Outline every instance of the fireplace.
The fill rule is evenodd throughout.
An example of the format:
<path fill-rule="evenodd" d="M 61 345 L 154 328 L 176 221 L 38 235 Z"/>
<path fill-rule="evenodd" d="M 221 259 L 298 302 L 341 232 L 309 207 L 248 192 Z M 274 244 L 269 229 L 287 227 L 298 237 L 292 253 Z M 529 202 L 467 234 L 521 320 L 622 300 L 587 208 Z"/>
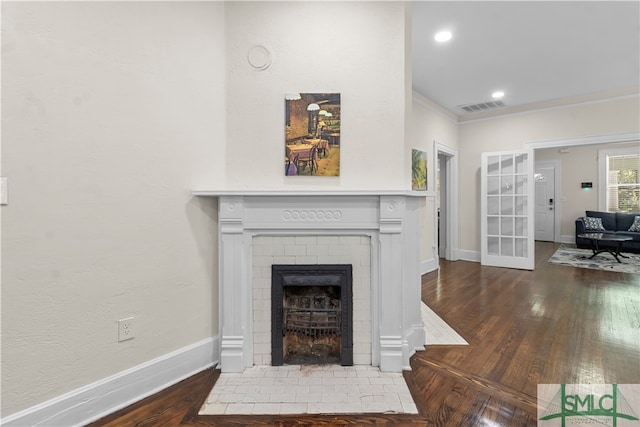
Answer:
<path fill-rule="evenodd" d="M 284 364 L 320 364 L 337 363 L 343 365 L 353 365 L 353 346 L 352 309 L 353 305 L 352 286 L 352 265 L 272 265 L 272 286 L 271 301 L 272 365 L 277 366 Z"/>
<path fill-rule="evenodd" d="M 424 349 L 424 332 L 420 307 L 419 206 L 420 194 L 400 191 L 373 192 L 359 191 L 193 191 L 195 196 L 218 197 L 219 339 L 219 367 L 224 372 L 242 372 L 253 365 L 272 364 L 271 265 L 352 264 L 354 269 L 353 298 L 353 364 L 378 366 L 382 372 L 398 372 L 410 368 L 409 359 L 415 351 Z M 264 239 L 269 249 L 260 248 Z M 299 295 L 308 299 L 316 295 Z"/>

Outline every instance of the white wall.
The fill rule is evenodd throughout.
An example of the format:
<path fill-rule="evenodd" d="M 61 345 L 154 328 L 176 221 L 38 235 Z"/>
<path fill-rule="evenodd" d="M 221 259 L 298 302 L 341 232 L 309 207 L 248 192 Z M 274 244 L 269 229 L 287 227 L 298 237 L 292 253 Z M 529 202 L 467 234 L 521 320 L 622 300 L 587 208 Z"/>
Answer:
<path fill-rule="evenodd" d="M 2 412 L 5 416 L 211 336 L 217 333 L 217 287 L 216 245 L 217 209 L 212 201 L 191 197 L 191 189 L 224 179 L 225 103 L 224 4 L 216 2 L 182 3 L 156 2 L 2 2 L 2 175 L 9 178 L 10 203 L 2 209 Z M 117 319 L 134 315 L 136 339 L 118 343 Z"/>
<path fill-rule="evenodd" d="M 404 157 L 406 96 L 405 77 L 407 62 L 405 56 L 405 4 L 400 2 L 231 2 L 227 4 L 227 56 L 228 62 L 227 85 L 227 182 L 230 189 L 405 189 L 410 189 L 407 171 L 408 160 Z M 341 160 L 340 177 L 283 177 L 284 137 L 284 94 L 292 92 L 312 93 L 341 92 Z M 272 65 L 265 70 L 257 71 L 248 64 L 247 53 L 253 43 L 268 45 L 272 53 Z M 211 187 L 220 188 L 217 182 L 211 181 Z"/>
<path fill-rule="evenodd" d="M 640 130 L 640 105 L 638 96 L 621 98 L 538 111 L 469 122 L 462 122 L 459 127 L 459 153 L 460 187 L 459 191 L 460 215 L 459 240 L 460 250 L 480 252 L 480 158 L 482 152 L 522 149 L 525 142 L 564 139 L 579 137 L 615 134 L 627 132 L 636 132 Z"/>
<path fill-rule="evenodd" d="M 2 416 L 9 415 L 217 334 L 217 208 L 213 199 L 190 197 L 192 189 L 410 189 L 405 137 L 410 100 L 407 4 L 392 2 L 12 2 L 2 2 L 3 49 L 2 54 L 2 175 L 10 178 L 10 204 L 2 207 Z M 283 177 L 282 170 L 285 92 L 338 92 L 342 94 L 341 176 L 335 178 Z M 247 51 L 254 42 L 268 45 L 274 55 L 271 67 L 256 72 L 247 64 Z M 136 339 L 117 343 L 117 319 L 135 316 Z"/>
<path fill-rule="evenodd" d="M 428 193 L 421 205 L 421 233 L 420 237 L 421 253 L 421 261 L 425 263 L 435 258 L 434 247 L 437 242 L 437 230 L 434 225 L 435 206 L 437 202 L 435 194 L 436 188 L 436 178 L 437 160 L 434 156 L 434 147 L 436 142 L 449 146 L 453 149 L 457 149 L 458 143 L 458 125 L 455 116 L 442 110 L 439 106 L 417 93 L 413 93 L 412 115 L 411 122 L 411 147 L 427 152 L 428 184 Z"/>

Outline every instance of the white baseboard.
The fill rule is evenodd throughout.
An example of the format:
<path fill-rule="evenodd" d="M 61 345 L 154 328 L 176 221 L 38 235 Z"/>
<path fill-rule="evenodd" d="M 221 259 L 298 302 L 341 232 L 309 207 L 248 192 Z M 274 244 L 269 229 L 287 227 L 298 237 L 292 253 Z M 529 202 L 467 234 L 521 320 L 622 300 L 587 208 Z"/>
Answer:
<path fill-rule="evenodd" d="M 475 262 L 481 262 L 481 256 L 480 252 L 474 251 L 462 250 L 458 250 L 459 259 L 461 260 Z M 562 235 L 560 243 L 575 244 L 575 236 L 571 235 Z"/>
<path fill-rule="evenodd" d="M 464 261 L 479 262 L 481 261 L 481 256 L 480 252 L 474 251 L 462 250 L 458 250 L 459 259 Z"/>
<path fill-rule="evenodd" d="M 438 266 L 434 257 L 430 259 L 421 262 L 420 269 L 421 271 L 421 275 L 423 275 L 436 270 L 438 269 Z"/>
<path fill-rule="evenodd" d="M 561 235 L 561 238 L 560 243 L 571 244 L 575 244 L 575 235 Z"/>
<path fill-rule="evenodd" d="M 178 382 L 214 365 L 219 354 L 219 337 L 213 337 L 198 342 L 75 390 L 40 404 L 11 415 L 0 420 L 0 426 L 69 426 L 84 425 L 103 417 L 164 389 Z"/>
<path fill-rule="evenodd" d="M 419 324 L 414 324 L 407 335 L 405 340 L 403 342 L 403 360 L 407 363 L 402 368 L 402 370 L 412 370 L 409 361 L 412 356 L 418 351 L 425 351 L 425 336 L 424 323 L 420 322 Z"/>

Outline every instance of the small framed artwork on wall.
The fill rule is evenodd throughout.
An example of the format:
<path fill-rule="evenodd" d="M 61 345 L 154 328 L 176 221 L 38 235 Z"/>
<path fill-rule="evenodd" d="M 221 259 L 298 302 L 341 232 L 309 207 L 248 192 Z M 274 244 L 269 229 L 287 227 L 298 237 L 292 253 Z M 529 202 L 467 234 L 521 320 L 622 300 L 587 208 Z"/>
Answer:
<path fill-rule="evenodd" d="M 426 152 L 421 151 L 416 149 L 412 149 L 412 190 L 425 191 L 427 190 L 427 157 Z"/>
<path fill-rule="evenodd" d="M 340 135 L 341 123 L 340 93 L 290 93 L 285 95 L 285 151 L 284 164 L 286 176 L 340 176 L 340 152 L 341 144 Z"/>

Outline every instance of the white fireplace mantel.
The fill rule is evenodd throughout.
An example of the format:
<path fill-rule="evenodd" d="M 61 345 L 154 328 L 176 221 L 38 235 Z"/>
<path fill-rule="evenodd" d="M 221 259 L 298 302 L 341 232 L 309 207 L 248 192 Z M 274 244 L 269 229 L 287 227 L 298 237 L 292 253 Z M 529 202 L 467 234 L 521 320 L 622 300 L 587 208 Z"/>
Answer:
<path fill-rule="evenodd" d="M 410 368 L 409 359 L 415 351 L 424 349 L 424 332 L 420 309 L 421 293 L 419 245 L 419 197 L 424 197 L 424 193 L 401 191 L 193 191 L 194 196 L 219 198 L 219 269 L 220 367 L 223 372 L 240 372 L 253 365 L 252 272 L 252 238 L 261 235 L 358 235 L 371 237 L 371 358 L 373 366 L 379 366 L 382 371 L 395 372 Z"/>

